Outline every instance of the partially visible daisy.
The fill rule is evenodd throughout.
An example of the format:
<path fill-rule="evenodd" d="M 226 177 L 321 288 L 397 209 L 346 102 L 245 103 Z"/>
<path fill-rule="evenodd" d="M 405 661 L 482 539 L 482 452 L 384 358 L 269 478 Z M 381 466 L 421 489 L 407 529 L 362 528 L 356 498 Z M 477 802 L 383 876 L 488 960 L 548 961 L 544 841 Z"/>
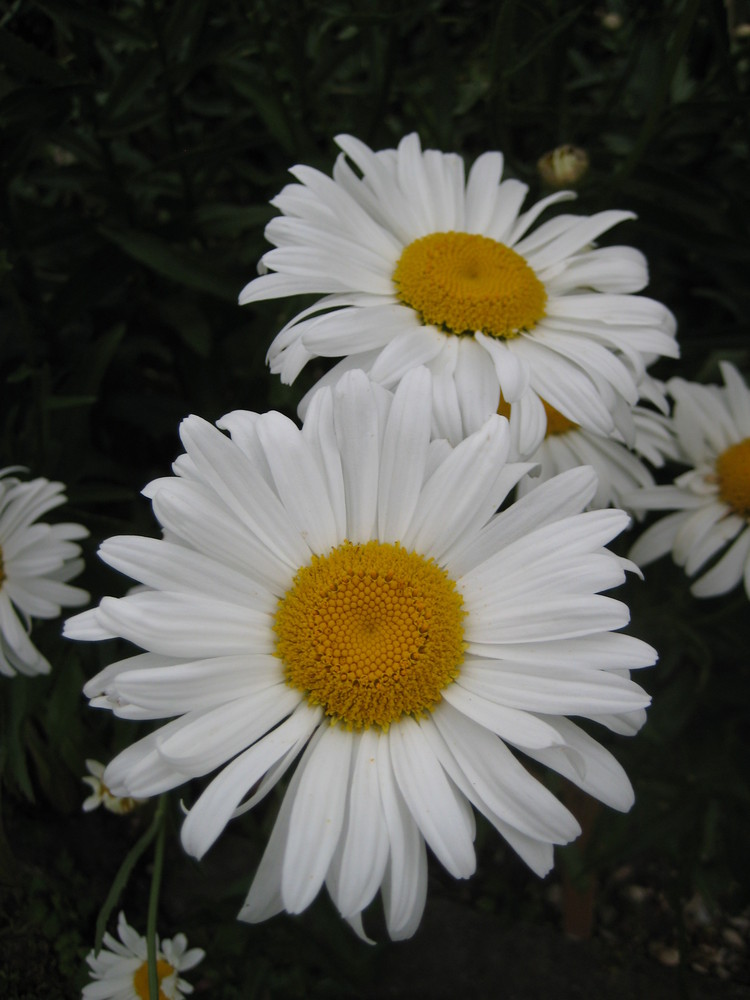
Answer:
<path fill-rule="evenodd" d="M 64 523 L 55 524 L 37 523 L 38 517 L 66 502 L 63 484 L 40 478 L 25 482 L 10 474 L 18 469 L 2 469 L 0 473 L 0 673 L 10 677 L 18 672 L 29 675 L 49 673 L 50 664 L 31 642 L 29 636 L 33 618 L 48 619 L 60 616 L 62 607 L 80 606 L 89 600 L 88 592 L 67 583 L 81 572 L 83 566 L 77 541 L 87 536 L 89 532 L 80 524 Z"/>
<path fill-rule="evenodd" d="M 120 536 L 102 544 L 103 560 L 151 589 L 102 603 L 66 623 L 67 635 L 84 641 L 123 637 L 146 650 L 107 668 L 85 686 L 92 703 L 129 719 L 173 719 L 116 756 L 103 775 L 115 795 L 151 796 L 220 769 L 193 805 L 182 827 L 182 844 L 195 857 L 204 856 L 231 817 L 256 805 L 300 757 L 240 917 L 253 923 L 281 911 L 302 912 L 325 884 L 340 912 L 362 935 L 361 913 L 381 889 L 390 937 L 409 937 L 419 924 L 427 887 L 426 844 L 451 874 L 463 879 L 475 871 L 473 807 L 483 813 L 532 869 L 543 876 L 553 864 L 553 845 L 568 842 L 580 833 L 575 817 L 520 763 L 519 754 L 552 768 L 614 808 L 629 809 L 634 793 L 614 757 L 565 716 L 577 715 L 630 734 L 642 724 L 649 696 L 629 678 L 629 670 L 653 663 L 655 651 L 637 639 L 614 631 L 628 623 L 628 608 L 599 592 L 621 584 L 629 565 L 604 547 L 629 521 L 622 511 L 581 512 L 597 488 L 592 469 L 574 469 L 495 515 L 529 465 L 508 463 L 509 423 L 497 414 L 456 447 L 430 439 L 433 386 L 429 371 L 420 367 L 406 375 L 393 395 L 356 370 L 315 396 L 302 431 L 280 413 L 231 412 L 218 423 L 231 437 L 194 416 L 180 427 L 186 453 L 175 462 L 176 477 L 155 481 L 146 491 L 169 540 Z"/>
<path fill-rule="evenodd" d="M 104 947 L 97 953 L 92 950 L 86 958 L 93 981 L 83 988 L 82 997 L 86 1000 L 149 1000 L 147 941 L 129 925 L 121 911 L 118 920 L 118 940 L 108 933 L 103 936 Z M 187 950 L 187 940 L 184 934 L 177 934 L 174 938 L 164 940 L 160 947 L 158 937 L 156 942 L 159 1000 L 179 1000 L 193 991 L 193 987 L 178 975 L 193 968 L 203 959 L 205 952 L 198 948 Z"/>
<path fill-rule="evenodd" d="M 427 365 L 433 373 L 433 422 L 435 434 L 456 444 L 479 427 L 497 408 L 500 396 L 513 405 L 512 432 L 520 454 L 533 451 L 544 437 L 545 417 L 541 397 L 576 424 L 606 437 L 617 428 L 627 437 L 627 413 L 637 400 L 648 359 L 677 355 L 674 317 L 661 303 L 634 294 L 647 285 L 647 265 L 642 253 L 625 246 L 594 249 L 594 240 L 633 214 L 623 211 L 603 211 L 591 217 L 559 215 L 532 230 L 533 223 L 549 205 L 575 196 L 572 192 L 556 192 L 520 213 L 528 187 L 515 179 L 502 180 L 503 156 L 489 151 L 478 158 L 465 181 L 463 160 L 457 155 L 421 149 L 417 134 L 410 134 L 394 149 L 375 152 L 350 135 L 335 138 L 342 150 L 331 178 L 305 165 L 290 170 L 300 183 L 287 186 L 272 202 L 283 214 L 268 224 L 265 235 L 276 248 L 262 256 L 261 275 L 242 289 L 240 304 L 301 293 L 328 293 L 291 320 L 275 339 L 267 355 L 272 370 L 290 383 L 313 357 L 344 357 L 321 382 L 328 385 L 349 368 L 362 368 L 388 389 L 415 366 Z"/>
<path fill-rule="evenodd" d="M 698 575 L 690 590 L 696 597 L 708 597 L 726 593 L 743 580 L 746 593 L 750 596 L 750 391 L 734 365 L 724 361 L 720 366 L 725 386 L 707 386 L 674 378 L 667 385 L 675 402 L 673 422 L 683 461 L 694 467 L 676 478 L 673 484 L 643 489 L 625 498 L 627 503 L 640 510 L 674 511 L 647 528 L 631 548 L 630 557 L 642 567 L 670 551 L 675 562 L 691 577 Z"/>
<path fill-rule="evenodd" d="M 544 439 L 530 460 L 539 465 L 518 483 L 517 494 L 521 496 L 560 473 L 580 465 L 590 465 L 597 474 L 597 488 L 591 503 L 592 508 L 603 508 L 611 505 L 627 506 L 623 498 L 634 490 L 655 485 L 652 473 L 641 457 L 646 457 L 655 467 L 661 467 L 666 457 L 676 457 L 676 448 L 668 418 L 645 407 L 634 407 L 633 416 L 635 438 L 632 450 L 615 437 L 608 437 L 583 429 L 542 401 L 547 415 L 547 427 Z"/>
<path fill-rule="evenodd" d="M 95 760 L 87 759 L 86 764 L 89 774 L 83 777 L 82 781 L 90 786 L 92 792 L 84 801 L 82 807 L 84 811 L 89 812 L 103 805 L 106 810 L 119 815 L 123 815 L 129 813 L 144 801 L 130 797 L 121 797 L 113 795 L 103 779 L 105 768 L 103 764 Z"/>

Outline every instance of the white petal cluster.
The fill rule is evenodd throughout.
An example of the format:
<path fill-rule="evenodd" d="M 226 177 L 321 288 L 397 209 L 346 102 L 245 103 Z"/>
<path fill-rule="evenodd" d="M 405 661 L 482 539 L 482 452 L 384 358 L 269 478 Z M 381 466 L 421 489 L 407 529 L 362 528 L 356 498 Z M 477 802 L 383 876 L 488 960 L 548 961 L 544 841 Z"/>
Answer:
<path fill-rule="evenodd" d="M 29 675 L 49 673 L 49 661 L 36 649 L 29 636 L 33 619 L 52 619 L 60 616 L 62 607 L 80 606 L 88 601 L 89 593 L 68 583 L 84 568 L 77 541 L 89 535 L 82 525 L 70 523 L 40 524 L 37 519 L 49 511 L 65 503 L 64 484 L 40 478 L 25 482 L 10 474 L 16 469 L 0 469 L 0 673 L 10 677 L 20 673 Z"/>
<path fill-rule="evenodd" d="M 455 444 L 479 428 L 498 407 L 500 395 L 512 406 L 511 427 L 514 455 L 529 456 L 544 436 L 545 416 L 540 397 L 583 428 L 607 437 L 617 429 L 632 445 L 631 407 L 637 402 L 646 367 L 657 356 L 677 357 L 674 317 L 662 304 L 636 294 L 648 284 L 647 265 L 642 253 L 625 246 L 594 248 L 594 241 L 632 213 L 606 210 L 591 217 L 562 214 L 532 228 L 546 208 L 575 194 L 557 191 L 521 212 L 528 187 L 515 179 L 502 180 L 503 158 L 499 151 L 480 155 L 467 176 L 460 156 L 422 149 L 417 135 L 411 133 L 396 148 L 375 152 L 350 135 L 336 137 L 341 150 L 331 177 L 304 165 L 290 170 L 299 183 L 286 186 L 272 202 L 283 214 L 269 223 L 265 234 L 275 248 L 262 257 L 261 276 L 249 283 L 239 296 L 242 304 L 288 295 L 323 293 L 324 297 L 294 317 L 274 340 L 267 357 L 273 371 L 290 383 L 313 357 L 344 358 L 317 385 L 331 384 L 350 368 L 361 368 L 384 387 L 393 388 L 408 370 L 425 364 L 433 374 L 433 431 Z M 399 299 L 392 275 L 405 247 L 421 237 L 439 232 L 475 233 L 507 246 L 524 259 L 547 291 L 546 314 L 533 329 L 506 340 L 483 334 L 456 336 L 422 323 L 417 313 Z M 299 410 L 304 417 L 309 396 Z"/>
<path fill-rule="evenodd" d="M 129 797 L 121 797 L 113 795 L 103 780 L 105 766 L 99 761 L 87 759 L 85 763 L 89 774 L 82 777 L 82 781 L 90 787 L 90 793 L 81 806 L 85 812 L 89 812 L 101 806 L 108 811 L 118 815 L 124 815 L 129 813 L 143 801 Z"/>
<path fill-rule="evenodd" d="M 675 563 L 683 568 L 688 576 L 696 578 L 690 589 L 696 597 L 711 597 L 726 593 L 743 580 L 746 593 L 750 598 L 750 528 L 747 515 L 734 509 L 721 495 L 717 461 L 728 449 L 750 439 L 750 392 L 736 368 L 727 361 L 720 365 L 724 386 L 704 385 L 674 378 L 667 385 L 674 402 L 673 424 L 682 462 L 693 467 L 678 476 L 673 484 L 640 490 L 625 497 L 623 502 L 639 511 L 672 511 L 646 529 L 631 549 L 630 557 L 642 567 L 670 552 Z M 750 470 L 745 469 L 744 477 L 750 494 Z"/>
<path fill-rule="evenodd" d="M 592 508 L 602 508 L 612 505 L 628 508 L 625 498 L 632 496 L 633 491 L 655 486 L 653 476 L 644 459 L 657 468 L 662 467 L 666 458 L 676 458 L 678 452 L 670 420 L 662 414 L 638 405 L 632 411 L 635 437 L 632 450 L 617 435 L 608 437 L 588 431 L 581 427 L 574 427 L 561 433 L 548 434 L 530 460 L 538 466 L 519 482 L 517 495 L 523 495 L 542 483 L 563 472 L 581 465 L 589 465 L 594 469 L 597 479 L 597 488 L 591 503 Z"/>
<path fill-rule="evenodd" d="M 129 925 L 122 911 L 118 919 L 118 940 L 108 933 L 103 934 L 103 947 L 98 953 L 91 951 L 87 957 L 92 982 L 84 986 L 82 993 L 83 1000 L 146 1000 L 146 994 L 138 991 L 135 976 L 140 970 L 140 979 L 145 979 L 145 966 L 147 962 L 147 941 Z M 200 948 L 187 949 L 186 935 L 179 933 L 174 938 L 165 940 L 159 945 L 158 936 L 156 943 L 157 959 L 168 963 L 173 971 L 159 981 L 160 995 L 169 1000 L 179 1000 L 193 992 L 193 987 L 178 975 L 193 968 L 203 959 L 205 952 Z"/>
<path fill-rule="evenodd" d="M 605 547 L 629 520 L 621 510 L 583 511 L 594 495 L 597 480 L 589 467 L 568 471 L 496 514 L 529 465 L 508 464 L 509 422 L 495 414 L 457 446 L 431 438 L 434 380 L 423 366 L 405 375 L 394 395 L 356 370 L 313 396 L 302 431 L 280 413 L 231 412 L 214 426 L 191 416 L 180 427 L 185 453 L 174 463 L 175 476 L 154 481 L 146 490 L 166 538 L 118 537 L 103 543 L 101 558 L 146 587 L 121 599 L 109 598 L 67 622 L 67 635 L 84 641 L 122 637 L 145 650 L 109 666 L 85 686 L 92 703 L 130 720 L 170 719 L 112 760 L 103 777 L 114 794 L 149 797 L 218 770 L 188 813 L 181 832 L 185 849 L 201 858 L 231 819 L 262 800 L 285 774 L 292 772 L 276 822 L 240 917 L 249 921 L 306 908 L 325 884 L 340 913 L 362 934 L 361 914 L 380 889 L 390 936 L 404 938 L 416 930 L 424 904 L 427 880 L 426 844 L 451 875 L 466 878 L 475 870 L 473 808 L 483 813 L 535 873 L 545 874 L 553 864 L 553 845 L 567 843 L 580 832 L 576 820 L 521 763 L 521 755 L 553 769 L 610 806 L 626 811 L 633 801 L 631 784 L 613 756 L 567 716 L 593 720 L 620 734 L 638 731 L 649 699 L 628 672 L 655 662 L 655 651 L 637 639 L 618 632 L 630 619 L 627 606 L 600 593 L 621 583 L 629 565 Z M 286 682 L 273 631 L 276 610 L 299 569 L 344 542 L 374 541 L 399 544 L 440 565 L 464 599 L 466 652 L 457 679 L 444 688 L 442 701 L 419 717 L 403 716 L 388 727 L 346 731 Z"/>

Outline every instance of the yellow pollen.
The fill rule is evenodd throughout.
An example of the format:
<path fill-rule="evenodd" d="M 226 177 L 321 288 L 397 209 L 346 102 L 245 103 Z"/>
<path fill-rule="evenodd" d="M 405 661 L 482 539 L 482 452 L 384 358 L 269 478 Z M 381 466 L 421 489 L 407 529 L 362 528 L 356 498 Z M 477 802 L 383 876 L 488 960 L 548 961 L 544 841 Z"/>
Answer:
<path fill-rule="evenodd" d="M 547 420 L 547 424 L 545 437 L 564 434 L 572 430 L 578 429 L 579 425 L 566 417 L 543 399 L 541 400 Z M 501 394 L 497 412 L 502 416 L 510 419 L 511 405 L 506 402 Z"/>
<path fill-rule="evenodd" d="M 399 299 L 418 313 L 422 322 L 453 334 L 471 334 L 480 331 L 492 337 L 509 339 L 532 329 L 545 314 L 547 297 L 545 287 L 522 256 L 503 244 L 482 235 L 451 231 L 430 234 L 414 241 L 404 249 L 393 273 Z"/>
<path fill-rule="evenodd" d="M 148 963 L 144 962 L 136 971 L 133 976 L 133 987 L 136 994 L 142 1000 L 149 1000 L 150 995 L 149 991 L 148 976 Z M 157 959 L 157 975 L 159 986 L 161 986 L 162 981 L 174 972 L 174 968 L 165 959 Z M 168 1000 L 167 995 L 159 988 L 158 1000 Z"/>
<path fill-rule="evenodd" d="M 418 716 L 432 709 L 441 699 L 441 691 L 457 677 L 464 655 L 463 600 L 454 583 L 435 562 L 394 544 L 371 541 L 359 545 L 346 541 L 324 556 L 313 556 L 312 564 L 300 569 L 278 607 L 274 628 L 277 635 L 276 654 L 282 659 L 288 684 L 303 692 L 311 705 L 321 705 L 330 718 L 350 730 L 377 726 L 385 730 L 404 715 Z"/>
<path fill-rule="evenodd" d="M 727 449 L 716 460 L 716 470 L 719 486 L 719 494 L 722 500 L 730 506 L 734 512 L 745 518 L 750 518 L 750 438 L 747 438 Z"/>

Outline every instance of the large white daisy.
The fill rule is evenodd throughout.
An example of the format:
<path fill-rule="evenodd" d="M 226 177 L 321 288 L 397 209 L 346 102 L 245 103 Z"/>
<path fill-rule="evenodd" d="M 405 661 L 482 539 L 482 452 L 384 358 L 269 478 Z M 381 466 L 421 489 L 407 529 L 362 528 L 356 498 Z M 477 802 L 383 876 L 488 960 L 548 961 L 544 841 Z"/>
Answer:
<path fill-rule="evenodd" d="M 176 477 L 155 481 L 146 491 L 169 540 L 119 536 L 102 544 L 103 559 L 151 589 L 102 603 L 67 622 L 68 636 L 91 641 L 120 636 L 147 650 L 110 666 L 85 686 L 92 703 L 131 720 L 176 717 L 114 758 L 103 777 L 114 795 L 154 795 L 222 767 L 192 806 L 181 830 L 185 849 L 201 858 L 231 818 L 258 803 L 301 755 L 241 915 L 248 922 L 305 909 L 325 883 L 340 912 L 361 933 L 361 913 L 381 888 L 389 934 L 395 939 L 412 935 L 420 919 L 426 892 L 426 844 L 454 877 L 467 877 L 475 870 L 473 807 L 481 811 L 536 873 L 545 874 L 553 864 L 553 844 L 567 843 L 580 832 L 574 817 L 523 766 L 516 751 L 561 773 L 612 807 L 625 810 L 632 804 L 632 786 L 613 756 L 565 716 L 575 714 L 630 734 L 641 725 L 649 696 L 629 678 L 629 669 L 652 664 L 655 651 L 637 639 L 617 632 L 629 619 L 626 605 L 598 593 L 621 583 L 628 564 L 603 547 L 629 520 L 622 511 L 581 512 L 597 488 L 591 469 L 573 469 L 497 515 L 496 511 L 528 466 L 507 464 L 509 423 L 497 414 L 454 449 L 444 440 L 430 442 L 433 379 L 423 366 L 406 375 L 393 395 L 356 370 L 315 396 L 302 431 L 280 413 L 231 412 L 218 423 L 231 437 L 193 416 L 180 429 L 186 453 L 175 462 Z"/>
<path fill-rule="evenodd" d="M 86 958 L 93 981 L 84 987 L 82 993 L 83 1000 L 149 1000 L 147 942 L 127 923 L 124 914 L 120 912 L 118 922 L 118 940 L 108 933 L 103 936 L 103 948 L 97 953 L 92 950 Z M 156 942 L 159 1000 L 179 1000 L 193 992 L 193 987 L 178 975 L 194 967 L 203 959 L 205 952 L 198 948 L 188 950 L 185 934 L 177 934 L 174 938 Z"/>
<path fill-rule="evenodd" d="M 275 248 L 262 257 L 263 274 L 243 288 L 240 304 L 299 293 L 328 293 L 295 317 L 276 337 L 267 355 L 272 370 L 290 383 L 313 356 L 344 357 L 324 380 L 325 385 L 353 366 L 368 371 L 372 378 L 391 389 L 410 368 L 424 364 L 432 370 L 434 433 L 455 443 L 478 428 L 497 407 L 500 395 L 514 406 L 511 426 L 516 454 L 531 454 L 544 436 L 545 416 L 540 397 L 578 425 L 606 436 L 617 427 L 631 444 L 628 416 L 648 361 L 659 355 L 677 357 L 674 317 L 662 304 L 635 294 L 648 283 L 645 257 L 630 247 L 593 248 L 593 241 L 632 213 L 608 210 L 589 217 L 562 214 L 531 230 L 546 207 L 575 195 L 557 191 L 521 214 L 528 187 L 515 179 L 501 180 L 504 159 L 498 151 L 480 155 L 466 181 L 460 156 L 421 149 L 417 134 L 410 134 L 394 149 L 375 152 L 350 135 L 335 139 L 343 151 L 335 165 L 332 179 L 306 165 L 290 170 L 300 183 L 287 186 L 272 202 L 283 214 L 269 223 L 265 234 Z"/>
<path fill-rule="evenodd" d="M 720 364 L 724 387 L 691 383 L 677 377 L 669 381 L 668 389 L 675 402 L 673 420 L 682 460 L 694 467 L 675 478 L 674 484 L 642 489 L 624 498 L 628 505 L 639 511 L 673 510 L 646 529 L 631 549 L 630 557 L 643 566 L 671 551 L 674 561 L 691 577 L 700 574 L 690 588 L 696 597 L 708 597 L 726 593 L 743 580 L 746 593 L 750 598 L 750 391 L 733 365 L 724 361 Z"/>
<path fill-rule="evenodd" d="M 29 636 L 33 619 L 50 619 L 60 616 L 62 607 L 80 606 L 89 600 L 89 593 L 68 583 L 83 569 L 78 541 L 89 533 L 82 525 L 69 523 L 49 524 L 36 522 L 39 517 L 66 502 L 63 484 L 39 478 L 25 483 L 12 474 L 16 469 L 0 469 L 0 673 L 13 677 L 18 672 L 29 675 L 49 673 L 49 661 L 36 649 Z"/>

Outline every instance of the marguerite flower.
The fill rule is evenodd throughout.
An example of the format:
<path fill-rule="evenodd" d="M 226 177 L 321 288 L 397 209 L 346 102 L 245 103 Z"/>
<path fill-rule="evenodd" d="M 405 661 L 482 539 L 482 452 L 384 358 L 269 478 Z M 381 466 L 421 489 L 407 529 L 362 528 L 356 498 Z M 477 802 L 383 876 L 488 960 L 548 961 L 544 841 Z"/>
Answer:
<path fill-rule="evenodd" d="M 560 473 L 580 465 L 590 465 L 597 474 L 597 488 L 591 503 L 592 508 L 602 508 L 610 505 L 627 506 L 623 498 L 634 490 L 655 485 L 653 476 L 641 456 L 645 456 L 657 467 L 662 467 L 665 457 L 676 457 L 676 447 L 668 418 L 645 407 L 633 407 L 635 438 L 632 450 L 614 436 L 606 437 L 578 426 L 543 401 L 547 417 L 545 438 L 531 458 L 538 466 L 520 481 L 516 493 L 521 496 Z"/>
<path fill-rule="evenodd" d="M 576 196 L 571 192 L 556 192 L 520 214 L 528 187 L 515 179 L 501 181 L 503 158 L 497 151 L 480 155 L 465 181 L 461 157 L 420 148 L 418 136 L 410 134 L 395 149 L 374 152 L 352 136 L 336 137 L 342 150 L 331 179 L 310 167 L 296 166 L 290 171 L 301 183 L 287 186 L 272 202 L 284 215 L 269 222 L 265 236 L 276 246 L 261 259 L 263 274 L 243 288 L 240 304 L 300 293 L 328 293 L 291 320 L 275 339 L 267 355 L 272 370 L 290 383 L 312 357 L 344 357 L 321 382 L 328 385 L 349 368 L 362 368 L 388 389 L 416 365 L 427 365 L 433 373 L 433 417 L 435 434 L 456 443 L 481 426 L 502 398 L 514 405 L 511 427 L 516 454 L 530 454 L 544 437 L 545 416 L 540 397 L 578 425 L 605 436 L 619 428 L 628 442 L 628 412 L 635 403 L 648 360 L 660 355 L 677 357 L 674 316 L 658 302 L 634 294 L 647 284 L 647 265 L 641 253 L 626 246 L 593 249 L 593 241 L 632 213 L 606 210 L 591 217 L 560 215 L 532 230 L 533 224 L 548 205 Z"/>
<path fill-rule="evenodd" d="M 701 574 L 690 588 L 696 597 L 708 597 L 726 593 L 743 579 L 746 593 L 750 596 L 750 392 L 735 367 L 723 361 L 720 366 L 725 386 L 707 386 L 675 378 L 668 383 L 668 389 L 675 402 L 673 418 L 675 432 L 683 459 L 694 467 L 677 477 L 673 484 L 640 490 L 624 499 L 636 510 L 674 510 L 647 528 L 631 548 L 630 557 L 642 567 L 671 551 L 674 561 L 691 577 Z"/>
<path fill-rule="evenodd" d="M 144 801 L 130 797 L 121 797 L 113 795 L 103 780 L 105 765 L 95 760 L 87 759 L 85 763 L 89 774 L 83 777 L 82 781 L 90 786 L 92 792 L 84 801 L 82 807 L 85 812 L 91 811 L 103 805 L 106 810 L 119 815 L 123 815 L 129 813 Z"/>
<path fill-rule="evenodd" d="M 129 925 L 121 911 L 118 921 L 118 940 L 108 933 L 103 934 L 103 947 L 98 954 L 92 950 L 86 958 L 93 981 L 84 987 L 82 994 L 84 1000 L 149 1000 L 147 942 Z M 185 934 L 178 934 L 172 939 L 163 940 L 160 948 L 158 937 L 156 942 L 159 1000 L 179 1000 L 193 991 L 193 987 L 178 975 L 193 968 L 203 959 L 205 952 L 198 948 L 188 950 Z"/>
<path fill-rule="evenodd" d="M 67 582 L 78 575 L 83 567 L 79 546 L 74 542 L 87 536 L 88 532 L 82 525 L 67 523 L 54 524 L 36 523 L 39 517 L 66 502 L 63 484 L 39 478 L 25 483 L 9 473 L 19 469 L 0 469 L 0 673 L 10 677 L 18 672 L 29 675 L 49 673 L 51 665 L 32 643 L 29 637 L 33 618 L 48 619 L 60 616 L 62 607 L 80 606 L 88 601 L 89 593 Z"/>
<path fill-rule="evenodd" d="M 175 462 L 176 478 L 157 480 L 146 491 L 170 540 L 120 536 L 102 544 L 102 558 L 151 589 L 102 603 L 66 623 L 68 636 L 89 641 L 120 636 L 147 650 L 107 667 L 84 688 L 92 703 L 130 719 L 173 719 L 114 758 L 103 776 L 115 795 L 154 795 L 221 768 L 191 808 L 182 828 L 183 846 L 198 858 L 210 848 L 232 816 L 258 803 L 300 757 L 240 917 L 257 922 L 282 910 L 302 912 L 325 884 L 342 915 L 362 934 L 361 913 L 381 888 L 390 936 L 409 937 L 420 921 L 426 893 L 426 842 L 451 875 L 467 878 L 475 869 L 473 807 L 482 812 L 537 874 L 552 866 L 553 844 L 568 842 L 580 832 L 574 817 L 521 764 L 517 752 L 552 768 L 613 807 L 626 810 L 632 804 L 631 784 L 611 754 L 565 716 L 580 715 L 620 732 L 636 731 L 649 696 L 629 678 L 628 670 L 654 662 L 654 650 L 635 638 L 615 632 L 629 621 L 626 606 L 598 592 L 620 584 L 627 564 L 603 547 L 628 521 L 622 510 L 580 513 L 597 488 L 591 469 L 573 469 L 496 516 L 499 505 L 529 466 L 507 464 L 509 423 L 498 414 L 456 447 L 430 439 L 433 388 L 428 370 L 420 367 L 406 375 L 393 395 L 355 370 L 315 396 L 302 431 L 280 413 L 231 412 L 218 423 L 231 437 L 193 416 L 180 429 L 186 453 Z"/>

